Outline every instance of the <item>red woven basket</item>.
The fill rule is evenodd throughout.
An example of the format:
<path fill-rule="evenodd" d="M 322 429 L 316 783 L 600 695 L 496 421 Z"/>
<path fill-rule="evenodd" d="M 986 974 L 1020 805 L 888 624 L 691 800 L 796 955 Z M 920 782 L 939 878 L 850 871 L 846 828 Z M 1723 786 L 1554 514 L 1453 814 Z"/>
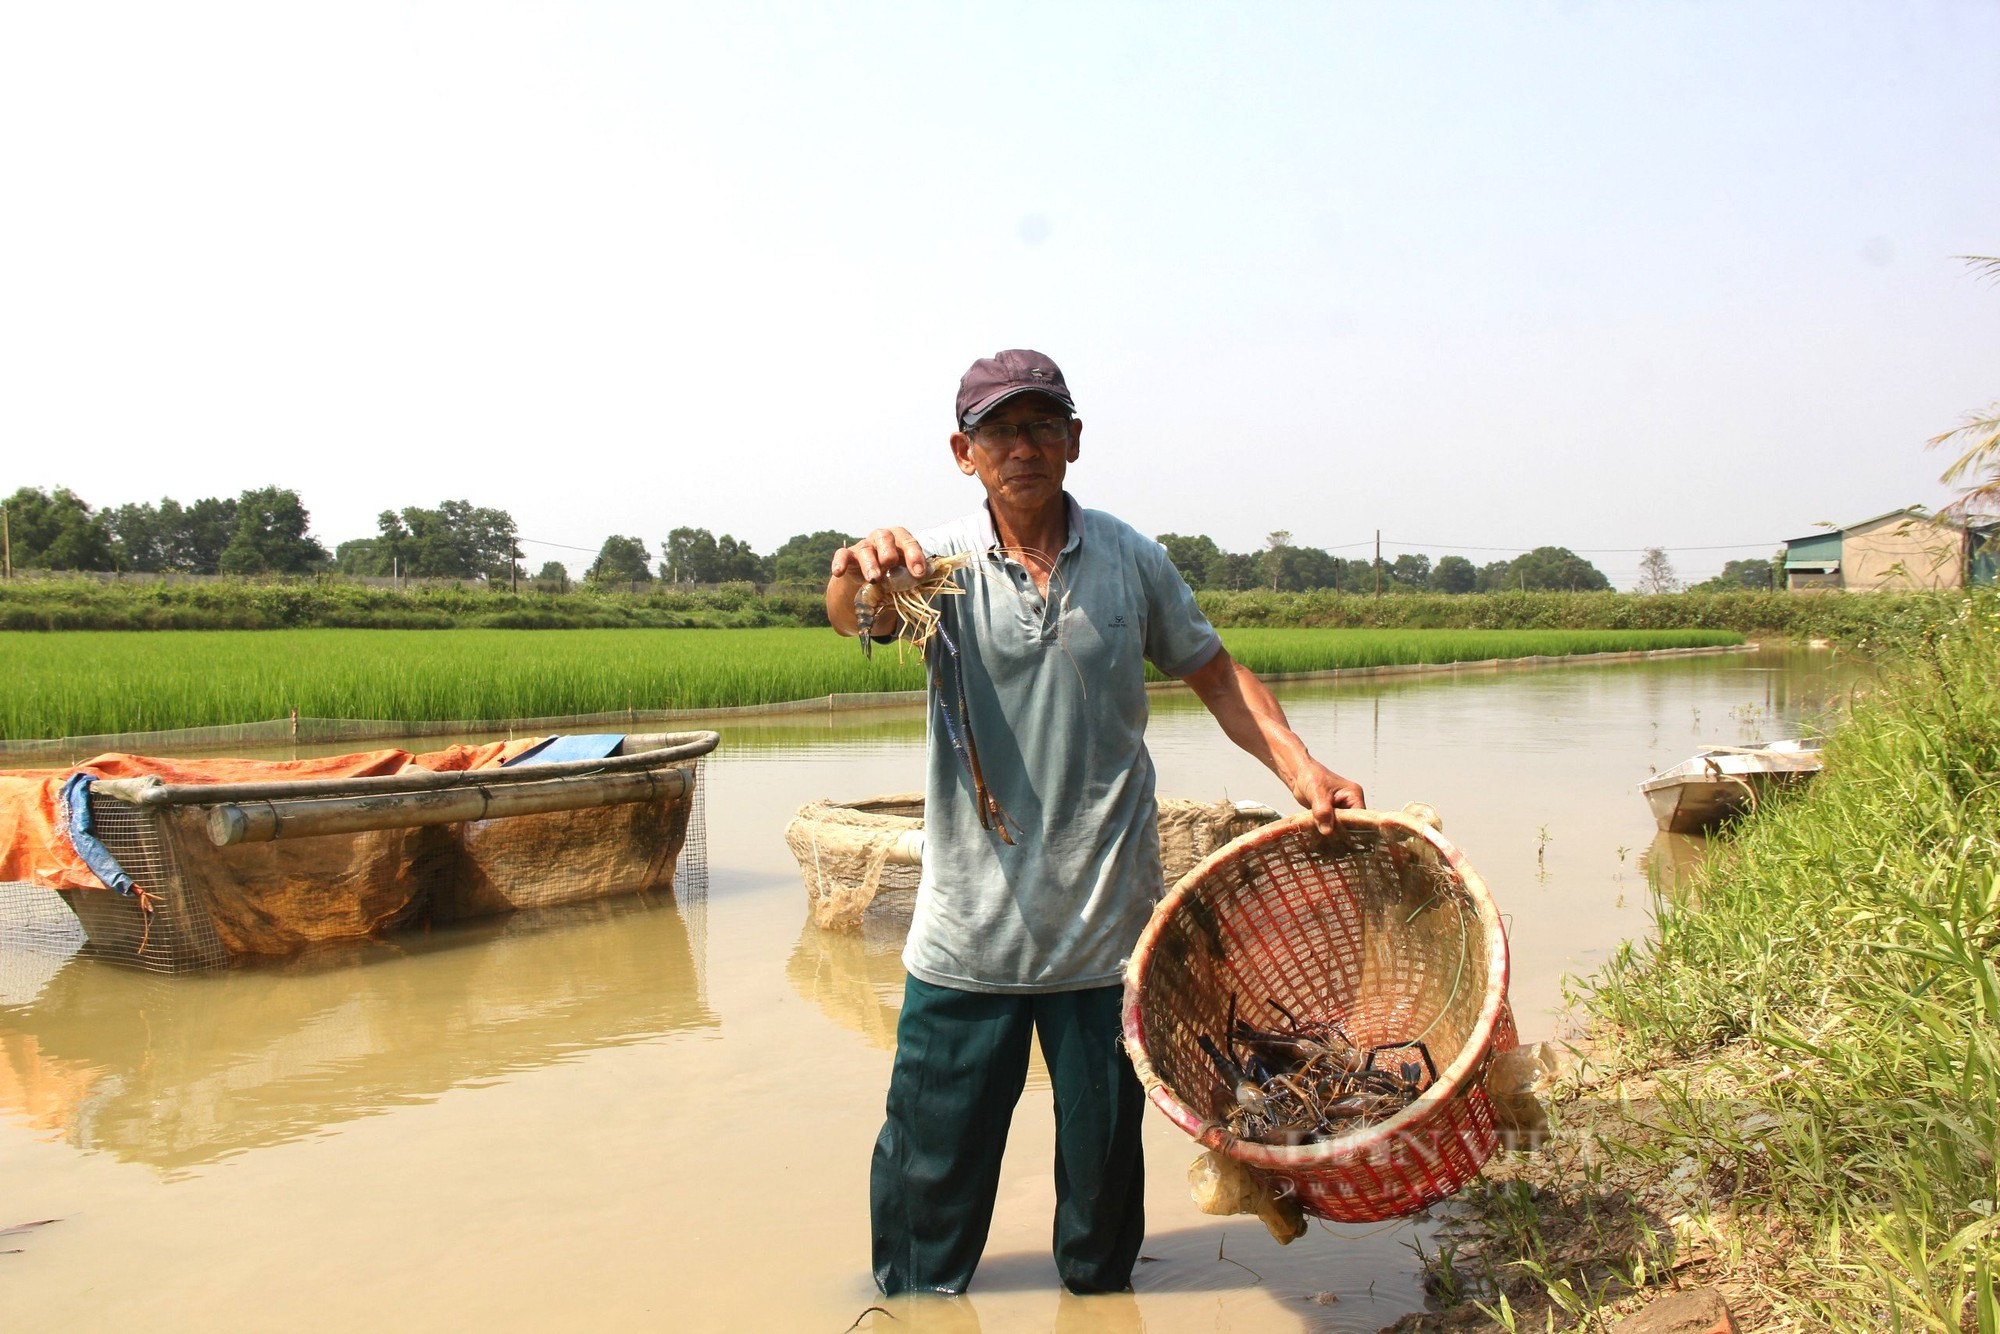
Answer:
<path fill-rule="evenodd" d="M 1491 1057 L 1518 1044 L 1506 998 L 1508 959 L 1504 930 L 1484 884 L 1460 852 L 1435 831 L 1401 814 L 1341 811 L 1344 848 L 1323 838 L 1304 814 L 1246 835 L 1200 862 L 1159 904 L 1127 967 L 1122 1021 L 1130 1056 L 1153 1101 L 1195 1140 L 1284 1185 L 1309 1213 L 1341 1222 L 1375 1221 L 1417 1213 L 1461 1190 L 1496 1149 L 1499 1138 L 1482 1080 Z M 1422 1039 L 1436 1064 L 1438 1078 L 1395 1117 L 1324 1142 L 1286 1147 L 1239 1140 L 1223 1124 L 1233 1098 L 1197 1041 L 1224 1035 L 1233 996 L 1239 1015 L 1264 1025 L 1275 1021 L 1270 999 L 1304 1018 L 1340 1021 L 1358 1047 Z"/>

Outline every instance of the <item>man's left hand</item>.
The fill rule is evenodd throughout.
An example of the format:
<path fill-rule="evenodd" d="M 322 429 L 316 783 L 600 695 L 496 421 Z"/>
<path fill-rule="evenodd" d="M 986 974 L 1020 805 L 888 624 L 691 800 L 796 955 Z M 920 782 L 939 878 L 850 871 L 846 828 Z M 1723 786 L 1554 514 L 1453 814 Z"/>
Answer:
<path fill-rule="evenodd" d="M 1360 785 L 1336 773 L 1314 760 L 1309 759 L 1290 784 L 1295 799 L 1312 813 L 1316 825 L 1322 834 L 1331 837 L 1337 835 L 1338 827 L 1335 810 L 1365 808 L 1365 797 Z"/>

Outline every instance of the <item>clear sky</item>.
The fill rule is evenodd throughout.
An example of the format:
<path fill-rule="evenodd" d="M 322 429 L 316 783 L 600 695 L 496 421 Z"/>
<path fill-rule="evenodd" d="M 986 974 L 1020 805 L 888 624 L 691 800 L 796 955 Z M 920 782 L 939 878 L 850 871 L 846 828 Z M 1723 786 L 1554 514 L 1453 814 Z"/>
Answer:
<path fill-rule="evenodd" d="M 327 544 L 372 533 L 378 510 L 461 498 L 514 513 L 532 566 L 626 532 L 656 543 L 678 524 L 730 532 L 766 552 L 797 531 L 938 521 L 977 501 L 946 453 L 956 379 L 973 357 L 1034 345 L 1062 362 L 1087 425 L 1071 490 L 1150 532 L 1202 532 L 1241 550 L 1284 528 L 1301 544 L 1498 558 L 1537 544 L 1571 545 L 1629 586 L 1640 546 L 1665 545 L 1685 578 L 1834 522 L 1949 497 L 1923 441 L 2000 396 L 2000 291 L 1954 257 L 2000 250 L 2000 3 L 840 4 L 0 4 L 0 488 L 68 485 L 96 506 L 293 486 Z"/>

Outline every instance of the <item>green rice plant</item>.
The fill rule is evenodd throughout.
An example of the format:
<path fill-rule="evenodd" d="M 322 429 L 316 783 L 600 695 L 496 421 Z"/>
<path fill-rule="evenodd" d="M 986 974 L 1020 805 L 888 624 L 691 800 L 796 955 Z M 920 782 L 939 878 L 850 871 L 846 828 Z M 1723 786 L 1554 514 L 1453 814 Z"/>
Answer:
<path fill-rule="evenodd" d="M 1310 672 L 1344 668 L 1431 664 L 1739 644 L 1743 638 L 1734 632 L 1696 629 L 1622 631 L 1594 630 L 1356 630 L 1229 628 L 1224 631 L 1225 644 L 1239 661 L 1259 673 Z"/>
<path fill-rule="evenodd" d="M 658 631 L 304 631 L 154 635 L 84 632 L 59 636 L 0 635 L 0 667 L 13 685 L 0 700 L 0 735 L 11 738 L 160 730 L 301 716 L 385 720 L 470 720 L 558 716 L 632 709 L 703 708 L 776 702 L 835 693 L 921 688 L 922 668 L 888 653 L 866 662 L 853 645 L 824 630 Z"/>
<path fill-rule="evenodd" d="M 636 710 L 738 707 L 856 693 L 922 689 L 925 674 L 919 659 L 885 650 L 866 660 L 853 642 L 823 629 L 766 628 L 734 630 L 399 631 L 378 629 L 146 633 L 83 631 L 54 635 L 0 632 L 0 668 L 10 686 L 0 698 L 0 738 L 18 739 L 169 730 L 299 716 L 392 721 L 502 720 Z M 1662 644 L 1659 635 L 1594 634 L 1589 637 L 1448 632 L 1264 631 L 1252 633 L 1241 655 L 1261 671 L 1299 671 Z"/>

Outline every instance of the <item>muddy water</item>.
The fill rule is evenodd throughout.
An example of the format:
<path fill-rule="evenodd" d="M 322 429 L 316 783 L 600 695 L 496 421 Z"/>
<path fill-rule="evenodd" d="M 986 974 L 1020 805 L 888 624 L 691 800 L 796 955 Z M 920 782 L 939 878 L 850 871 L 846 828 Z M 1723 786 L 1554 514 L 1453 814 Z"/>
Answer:
<path fill-rule="evenodd" d="M 779 831 L 804 801 L 913 788 L 921 781 L 922 718 L 906 712 L 731 727 L 708 769 L 706 890 L 478 924 L 291 965 L 177 979 L 141 977 L 86 960 L 0 957 L 0 1225 L 60 1220 L 1 1240 L 0 1307 L 5 1328 L 634 1329 L 843 1330 L 871 1304 L 865 1177 L 888 1071 L 902 977 L 892 932 L 830 937 L 807 925 L 800 883 Z M 1826 655 L 1775 654 L 1288 687 L 1280 695 L 1318 755 L 1365 784 L 1375 806 L 1430 801 L 1511 916 L 1515 1005 L 1528 1037 L 1551 1032 L 1565 972 L 1587 972 L 1647 923 L 1647 858 L 1684 858 L 1687 849 L 1657 842 L 1635 782 L 1710 743 L 1801 734 L 1840 684 Z M 1412 1253 L 1425 1224 L 1319 1228 L 1280 1249 L 1256 1221 L 1198 1215 L 1185 1197 L 1186 1139 L 1148 1111 L 1149 1233 L 1134 1295 L 1080 1300 L 1061 1295 L 1048 1254 L 1053 1136 L 1045 1078 L 1037 1071 L 1016 1115 L 991 1243 L 969 1300 L 896 1304 L 860 1324 L 879 1330 L 1372 1330 L 1422 1303 Z M 1160 695 L 1150 736 L 1166 794 L 1284 801 L 1276 781 L 1229 747 L 1190 696 Z"/>

